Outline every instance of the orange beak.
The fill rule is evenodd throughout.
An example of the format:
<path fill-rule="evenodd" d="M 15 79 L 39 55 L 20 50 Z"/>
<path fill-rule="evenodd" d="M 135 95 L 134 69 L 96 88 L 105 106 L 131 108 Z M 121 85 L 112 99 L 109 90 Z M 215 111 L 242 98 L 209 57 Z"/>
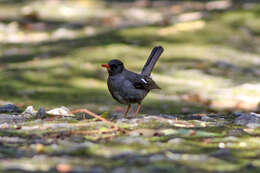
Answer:
<path fill-rule="evenodd" d="M 109 69 L 110 68 L 109 64 L 102 64 L 102 67 Z"/>

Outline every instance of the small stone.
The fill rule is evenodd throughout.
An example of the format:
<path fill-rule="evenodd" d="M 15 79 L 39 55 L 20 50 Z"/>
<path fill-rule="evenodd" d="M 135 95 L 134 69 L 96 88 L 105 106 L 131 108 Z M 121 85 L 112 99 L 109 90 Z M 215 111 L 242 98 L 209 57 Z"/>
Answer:
<path fill-rule="evenodd" d="M 255 116 L 259 118 L 260 118 L 260 114 L 259 114 L 252 112 L 251 111 L 250 115 Z"/>
<path fill-rule="evenodd" d="M 234 112 L 233 115 L 237 117 L 238 117 L 245 114 L 245 113 L 238 112 Z"/>
<path fill-rule="evenodd" d="M 22 138 L 18 137 L 11 137 L 3 136 L 5 137 L 0 137 L 0 141 L 5 143 L 14 144 L 19 144 L 17 143 L 21 144 L 26 142 L 26 140 Z"/>
<path fill-rule="evenodd" d="M 53 109 L 47 112 L 47 114 L 55 115 L 68 116 L 74 116 L 69 109 L 63 106 L 62 107 Z"/>
<path fill-rule="evenodd" d="M 236 128 L 231 130 L 228 132 L 228 135 L 233 136 L 240 136 L 248 134 L 241 128 Z"/>
<path fill-rule="evenodd" d="M 217 126 L 222 126 L 228 123 L 228 121 L 223 118 L 221 118 L 217 119 L 216 127 Z"/>
<path fill-rule="evenodd" d="M 183 140 L 185 139 L 179 138 L 173 138 L 175 139 L 171 139 L 167 142 L 169 143 L 174 144 L 179 144 L 185 141 Z"/>
<path fill-rule="evenodd" d="M 22 114 L 23 117 L 28 118 L 34 118 L 35 117 L 37 112 L 35 110 L 33 106 L 28 106 Z"/>
<path fill-rule="evenodd" d="M 132 144 L 139 144 L 148 146 L 150 143 L 150 142 L 145 139 L 141 137 L 136 136 L 134 137 L 122 137 L 115 140 L 117 142 L 123 144 L 131 145 Z"/>
<path fill-rule="evenodd" d="M 247 147 L 247 143 L 245 142 L 240 142 L 239 145 L 241 147 Z"/>
<path fill-rule="evenodd" d="M 156 131 L 155 130 L 147 129 L 140 129 L 133 131 L 129 132 L 129 135 L 133 137 L 139 136 L 143 136 L 148 137 L 154 136 L 154 135 Z"/>
<path fill-rule="evenodd" d="M 202 116 L 201 119 L 203 121 L 211 122 L 215 122 L 217 120 L 208 116 Z"/>
<path fill-rule="evenodd" d="M 256 128 L 259 128 L 260 127 L 260 123 L 250 123 L 246 125 L 248 126 L 246 127 L 254 129 Z"/>
<path fill-rule="evenodd" d="M 235 124 L 240 125 L 246 126 L 250 128 L 255 128 L 260 127 L 260 118 L 259 114 L 253 113 L 248 114 L 242 113 L 241 114 L 238 118 L 235 119 Z"/>
<path fill-rule="evenodd" d="M 134 132 L 130 132 L 129 135 L 133 137 L 139 136 L 143 135 L 141 133 L 137 131 L 132 131 Z"/>
<path fill-rule="evenodd" d="M 238 140 L 238 138 L 234 136 L 229 136 L 224 138 L 223 137 L 223 141 L 229 142 L 227 141 L 231 142 L 234 142 Z"/>
<path fill-rule="evenodd" d="M 157 116 L 160 117 L 168 119 L 174 119 L 174 120 L 178 118 L 176 117 L 178 116 L 174 115 L 160 114 Z"/>
<path fill-rule="evenodd" d="M 128 171 L 127 172 L 126 168 L 116 168 L 111 172 L 116 173 L 127 173 Z"/>
<path fill-rule="evenodd" d="M 221 142 L 220 142 L 218 146 L 220 148 L 225 148 L 226 147 L 225 143 Z"/>
<path fill-rule="evenodd" d="M 67 128 L 68 127 L 68 123 L 56 123 L 51 127 L 54 128 Z"/>
<path fill-rule="evenodd" d="M 165 160 L 165 156 L 161 154 L 157 154 L 153 155 L 150 157 L 149 158 L 150 161 L 153 162 L 161 161 Z"/>
<path fill-rule="evenodd" d="M 71 39 L 76 37 L 77 33 L 75 31 L 64 28 L 60 28 L 58 29 L 54 32 L 52 34 L 52 39 L 56 40 L 59 39 Z"/>
<path fill-rule="evenodd" d="M 8 123 L 2 123 L 4 124 L 0 124 L 0 129 L 5 129 L 10 127 Z"/>
<path fill-rule="evenodd" d="M 9 124 L 14 123 L 22 122 L 26 119 L 18 115 L 6 114 L 0 114 L 0 124 L 7 123 Z"/>
<path fill-rule="evenodd" d="M 106 170 L 103 168 L 99 167 L 95 167 L 91 169 L 90 172 L 91 173 L 106 173 Z"/>
<path fill-rule="evenodd" d="M 109 115 L 109 119 L 110 118 L 114 120 L 118 120 L 123 119 L 125 118 L 124 114 L 119 112 L 115 112 L 115 113 Z"/>
<path fill-rule="evenodd" d="M 0 109 L 0 113 L 19 113 L 23 111 L 20 109 L 20 108 L 13 104 L 6 104 L 8 105 L 1 106 Z"/>
<path fill-rule="evenodd" d="M 210 154 L 211 156 L 223 158 L 223 157 L 227 157 L 231 156 L 232 153 L 231 153 L 230 149 L 226 148 L 224 148 L 217 150 L 217 151 Z"/>
<path fill-rule="evenodd" d="M 202 118 L 202 116 L 197 114 L 189 114 L 188 116 L 187 114 L 187 119 L 190 120 L 201 120 Z"/>
<path fill-rule="evenodd" d="M 240 67 L 236 66 L 235 65 L 228 62 L 222 61 L 217 61 L 216 64 L 216 66 L 220 67 L 218 68 L 227 69 L 238 70 L 239 68 Z"/>
<path fill-rule="evenodd" d="M 39 108 L 36 114 L 36 116 L 38 119 L 42 119 L 46 117 L 46 112 L 45 108 Z"/>

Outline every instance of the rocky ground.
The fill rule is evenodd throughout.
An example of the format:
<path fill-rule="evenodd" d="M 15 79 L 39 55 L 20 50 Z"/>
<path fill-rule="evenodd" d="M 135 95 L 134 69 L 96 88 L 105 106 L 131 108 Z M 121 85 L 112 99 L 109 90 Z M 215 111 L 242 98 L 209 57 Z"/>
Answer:
<path fill-rule="evenodd" d="M 83 172 L 100 173 L 113 172 L 118 173 L 183 172 L 260 172 L 260 166 L 259 154 L 260 148 L 259 128 L 260 124 L 260 115 L 253 113 L 249 114 L 239 113 L 235 113 L 231 115 L 219 114 L 210 114 L 168 115 L 164 114 L 154 115 L 141 115 L 135 118 L 123 118 L 121 113 L 108 115 L 104 114 L 101 116 L 111 120 L 120 130 L 114 130 L 107 122 L 99 121 L 90 117 L 83 118 L 83 114 L 73 114 L 59 115 L 55 115 L 41 111 L 35 112 L 30 108 L 21 114 L 14 111 L 11 113 L 0 114 L 0 171 L 5 172 Z"/>

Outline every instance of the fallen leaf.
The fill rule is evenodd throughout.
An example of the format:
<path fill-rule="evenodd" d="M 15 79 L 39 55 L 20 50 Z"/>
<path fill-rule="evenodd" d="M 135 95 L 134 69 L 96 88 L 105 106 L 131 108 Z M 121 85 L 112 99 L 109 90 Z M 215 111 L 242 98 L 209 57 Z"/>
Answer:
<path fill-rule="evenodd" d="M 104 112 L 101 116 L 103 118 L 108 118 L 108 112 Z"/>
<path fill-rule="evenodd" d="M 57 165 L 56 168 L 59 172 L 63 173 L 67 173 L 72 171 L 72 169 L 71 165 L 62 163 L 61 163 Z"/>
<path fill-rule="evenodd" d="M 43 144 L 36 144 L 35 148 L 38 153 L 41 153 L 45 151 L 45 148 Z"/>
<path fill-rule="evenodd" d="M 195 136 L 197 132 L 194 130 L 190 130 L 190 136 Z"/>

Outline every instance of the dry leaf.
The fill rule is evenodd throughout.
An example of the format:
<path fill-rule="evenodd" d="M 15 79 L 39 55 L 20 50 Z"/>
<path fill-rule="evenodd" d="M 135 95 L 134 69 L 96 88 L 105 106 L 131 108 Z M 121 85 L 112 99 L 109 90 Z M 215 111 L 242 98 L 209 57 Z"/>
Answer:
<path fill-rule="evenodd" d="M 66 164 L 62 163 L 61 163 L 57 165 L 56 168 L 59 172 L 63 173 L 67 173 L 72 171 L 72 169 L 71 165 Z"/>
<path fill-rule="evenodd" d="M 38 153 L 41 153 L 45 151 L 45 148 L 43 144 L 36 144 L 35 148 Z"/>

